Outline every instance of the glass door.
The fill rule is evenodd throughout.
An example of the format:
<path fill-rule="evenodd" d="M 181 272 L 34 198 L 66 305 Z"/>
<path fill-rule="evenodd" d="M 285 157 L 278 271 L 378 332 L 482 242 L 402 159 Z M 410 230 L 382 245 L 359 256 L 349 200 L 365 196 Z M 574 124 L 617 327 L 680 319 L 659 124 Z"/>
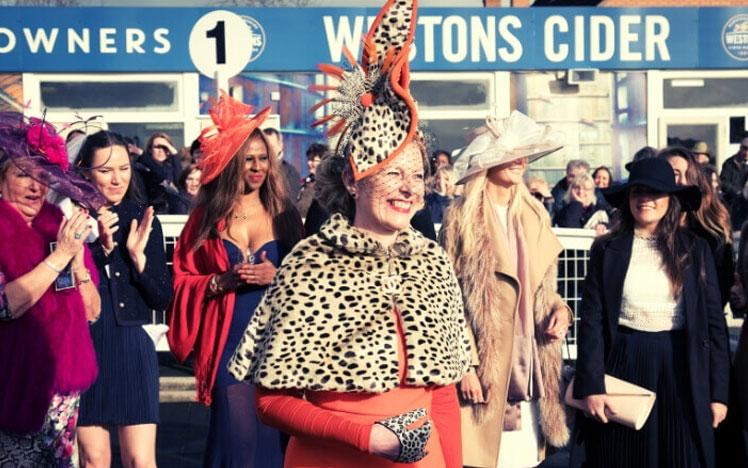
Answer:
<path fill-rule="evenodd" d="M 729 155 L 723 154 L 723 150 L 729 146 L 727 128 L 723 118 L 705 117 L 707 118 L 669 117 L 660 119 L 658 147 L 673 146 L 682 146 L 690 150 L 699 141 L 705 141 L 712 156 L 712 163 L 719 167 Z"/>

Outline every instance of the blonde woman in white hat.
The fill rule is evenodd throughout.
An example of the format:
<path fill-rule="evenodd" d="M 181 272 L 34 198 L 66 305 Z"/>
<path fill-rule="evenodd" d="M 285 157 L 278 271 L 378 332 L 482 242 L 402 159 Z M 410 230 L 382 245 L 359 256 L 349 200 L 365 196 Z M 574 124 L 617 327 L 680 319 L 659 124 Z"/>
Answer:
<path fill-rule="evenodd" d="M 536 466 L 543 460 L 546 442 L 554 446 L 565 446 L 569 437 L 560 391 L 562 359 L 561 344 L 572 318 L 570 310 L 556 291 L 556 263 L 562 247 L 552 231 L 548 213 L 541 203 L 529 193 L 523 182 L 528 163 L 561 148 L 561 135 L 515 111 L 509 118 L 499 121 L 489 119 L 456 160 L 455 169 L 461 177 L 457 184 L 465 184 L 464 197 L 453 204 L 445 215 L 442 233 L 443 244 L 452 260 L 464 294 L 468 326 L 473 336 L 473 370 L 461 381 L 463 460 L 465 466 L 492 468 Z"/>

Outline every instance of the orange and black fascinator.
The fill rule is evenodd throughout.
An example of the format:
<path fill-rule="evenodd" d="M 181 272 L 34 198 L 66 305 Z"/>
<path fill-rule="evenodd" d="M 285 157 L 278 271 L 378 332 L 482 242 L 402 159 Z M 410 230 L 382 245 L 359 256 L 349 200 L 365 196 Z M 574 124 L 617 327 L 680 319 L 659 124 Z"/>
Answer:
<path fill-rule="evenodd" d="M 343 52 L 352 69 L 344 70 L 340 67 L 328 64 L 319 65 L 320 71 L 340 81 L 336 86 L 312 85 L 309 90 L 320 92 L 333 92 L 335 96 L 322 100 L 311 108 L 312 112 L 330 103 L 331 113 L 315 121 L 313 126 L 329 123 L 328 136 L 340 134 L 337 152 L 340 156 L 346 149 L 349 154 L 355 180 L 359 180 L 378 171 L 387 162 L 398 154 L 416 135 L 418 121 L 416 107 L 409 91 L 409 71 L 408 58 L 415 31 L 417 0 L 387 0 L 364 40 L 362 57 L 360 65 L 345 46 Z"/>
<path fill-rule="evenodd" d="M 221 90 L 219 100 L 214 102 L 209 112 L 213 125 L 203 130 L 198 138 L 204 155 L 200 163 L 201 174 L 201 183 L 206 184 L 215 179 L 225 168 L 254 130 L 258 129 L 270 113 L 270 107 L 265 108 L 252 117 L 253 107 L 238 101 Z"/>

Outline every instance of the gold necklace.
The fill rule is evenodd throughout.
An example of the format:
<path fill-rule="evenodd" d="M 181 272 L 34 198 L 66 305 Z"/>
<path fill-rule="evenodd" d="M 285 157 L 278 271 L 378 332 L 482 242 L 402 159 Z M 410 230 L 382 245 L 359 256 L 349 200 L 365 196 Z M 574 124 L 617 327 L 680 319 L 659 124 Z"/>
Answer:
<path fill-rule="evenodd" d="M 234 213 L 232 211 L 232 219 L 245 221 L 250 219 L 252 217 L 248 214 L 244 214 Z M 258 203 L 256 204 L 250 205 L 244 208 L 248 208 L 252 209 L 258 207 L 262 207 L 262 203 Z"/>

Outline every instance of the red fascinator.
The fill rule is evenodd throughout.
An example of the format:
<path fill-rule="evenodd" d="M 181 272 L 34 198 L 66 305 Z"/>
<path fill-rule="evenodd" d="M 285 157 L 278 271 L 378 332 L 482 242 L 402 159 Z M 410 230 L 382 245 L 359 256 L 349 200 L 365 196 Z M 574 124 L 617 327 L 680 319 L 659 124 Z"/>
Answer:
<path fill-rule="evenodd" d="M 267 107 L 252 117 L 253 107 L 238 101 L 221 91 L 218 101 L 214 103 L 209 112 L 213 125 L 203 130 L 198 138 L 204 155 L 200 163 L 201 174 L 201 183 L 206 184 L 215 179 L 226 167 L 230 161 L 254 130 L 258 129 L 270 113 L 271 107 Z"/>
<path fill-rule="evenodd" d="M 342 51 L 354 69 L 346 71 L 336 65 L 322 64 L 318 66 L 322 72 L 339 80 L 338 86 L 311 86 L 310 90 L 322 92 L 333 91 L 336 96 L 323 100 L 312 107 L 311 112 L 331 103 L 332 113 L 314 122 L 314 126 L 330 122 L 332 125 L 326 134 L 330 136 L 341 133 L 336 152 L 341 155 L 348 146 L 355 180 L 359 180 L 376 172 L 399 153 L 416 135 L 418 120 L 415 103 L 410 95 L 408 57 L 416 26 L 416 0 L 388 0 L 379 13 L 365 39 L 360 65 L 346 48 Z"/>

